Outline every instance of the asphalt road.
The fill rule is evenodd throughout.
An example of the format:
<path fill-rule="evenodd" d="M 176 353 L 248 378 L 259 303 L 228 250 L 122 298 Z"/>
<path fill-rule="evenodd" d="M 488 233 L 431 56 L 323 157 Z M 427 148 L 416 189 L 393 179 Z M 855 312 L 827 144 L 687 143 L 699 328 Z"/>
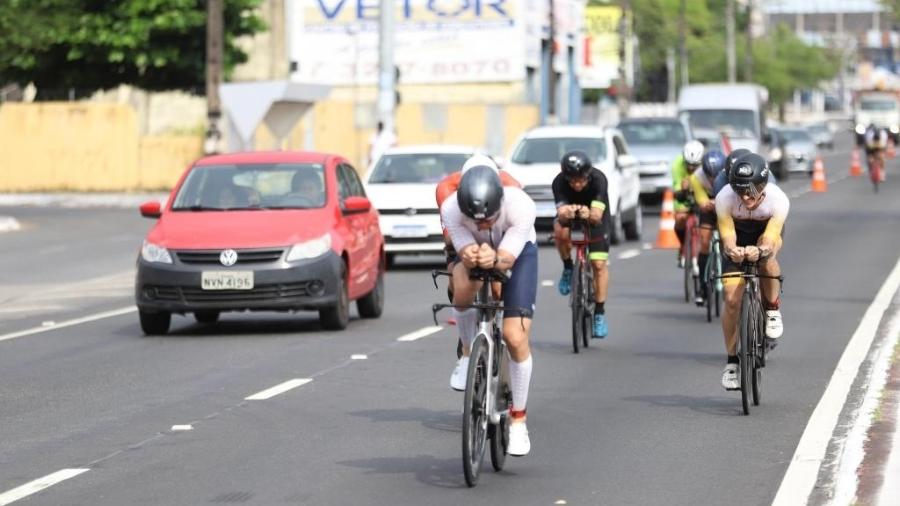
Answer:
<path fill-rule="evenodd" d="M 462 396 L 447 387 L 454 360 L 455 329 L 451 326 L 411 342 L 397 338 L 432 325 L 429 304 L 446 299 L 443 290 L 433 290 L 427 261 L 406 262 L 387 276 L 387 304 L 383 318 L 375 321 L 354 320 L 345 332 L 323 332 L 312 314 L 226 314 L 216 326 L 199 326 L 190 318 L 176 317 L 168 337 L 142 337 L 134 312 L 9 339 L 11 333 L 132 305 L 131 271 L 141 238 L 151 223 L 133 210 L 2 208 L 0 214 L 17 216 L 25 230 L 0 235 L 0 458 L 0 494 L 63 469 L 89 469 L 20 501 L 29 505 L 216 504 L 560 504 L 770 504 L 804 428 L 846 344 L 900 253 L 900 162 L 890 161 L 888 180 L 876 196 L 865 178 L 846 178 L 849 152 L 826 156 L 830 182 L 827 194 L 809 193 L 805 175 L 782 185 L 793 197 L 781 260 L 786 278 L 783 297 L 785 335 L 765 371 L 762 405 L 742 417 L 739 393 L 722 391 L 719 381 L 725 358 L 720 327 L 683 301 L 674 252 L 645 249 L 655 238 L 658 220 L 647 217 L 644 243 L 627 243 L 612 250 L 609 314 L 610 337 L 575 356 L 570 347 L 567 301 L 555 293 L 561 264 L 551 248 L 540 249 L 540 278 L 553 284 L 540 287 L 532 340 L 535 364 L 529 407 L 532 454 L 508 460 L 504 472 L 485 471 L 477 488 L 467 489 L 462 474 L 460 442 Z M 293 378 L 313 381 L 264 401 L 245 398 Z M 192 431 L 172 431 L 172 425 L 192 425 Z"/>

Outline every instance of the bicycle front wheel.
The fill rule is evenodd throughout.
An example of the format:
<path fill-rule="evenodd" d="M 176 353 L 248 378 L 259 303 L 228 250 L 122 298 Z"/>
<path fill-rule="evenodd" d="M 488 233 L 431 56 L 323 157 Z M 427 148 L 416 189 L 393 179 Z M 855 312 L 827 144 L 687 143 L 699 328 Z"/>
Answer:
<path fill-rule="evenodd" d="M 575 262 L 572 275 L 572 282 L 570 298 L 571 304 L 571 320 L 572 340 L 573 350 L 575 354 L 579 353 L 579 347 L 582 339 L 584 310 L 582 289 L 582 267 L 581 262 Z"/>
<path fill-rule="evenodd" d="M 590 266 L 585 264 L 582 277 L 582 283 L 584 295 L 582 299 L 582 305 L 583 309 L 582 314 L 582 344 L 584 348 L 588 348 L 593 331 L 593 309 L 588 309 L 594 307 L 593 275 Z"/>
<path fill-rule="evenodd" d="M 509 418 L 508 414 L 502 414 L 499 423 L 495 425 L 491 424 L 488 429 L 489 438 L 491 442 L 490 449 L 491 462 L 495 471 L 501 471 L 504 467 L 506 458 L 509 438 Z M 497 394 L 497 410 L 501 412 L 508 410 L 511 405 L 511 392 L 508 382 L 501 379 Z"/>
<path fill-rule="evenodd" d="M 749 292 L 745 291 L 742 298 L 741 311 L 741 315 L 739 323 L 739 329 L 738 358 L 739 362 L 742 405 L 744 415 L 749 415 L 752 393 L 752 386 L 754 370 L 755 356 L 755 351 L 753 345 L 753 316 L 751 312 L 751 301 Z"/>
<path fill-rule="evenodd" d="M 471 351 L 464 400 L 464 406 L 462 440 L 462 451 L 465 480 L 469 487 L 474 487 L 478 481 L 486 444 L 488 417 L 487 394 L 490 379 L 490 366 L 488 359 L 487 338 L 483 335 L 478 335 L 474 341 Z"/>
<path fill-rule="evenodd" d="M 684 250 L 684 294 L 685 302 L 691 302 L 691 290 L 693 286 L 693 253 L 692 240 L 693 228 L 689 223 L 685 231 Z"/>

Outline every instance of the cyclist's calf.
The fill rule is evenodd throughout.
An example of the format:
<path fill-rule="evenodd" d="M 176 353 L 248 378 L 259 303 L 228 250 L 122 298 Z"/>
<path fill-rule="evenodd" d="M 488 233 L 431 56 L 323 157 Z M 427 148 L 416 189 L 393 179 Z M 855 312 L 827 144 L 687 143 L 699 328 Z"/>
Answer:
<path fill-rule="evenodd" d="M 509 350 L 510 356 L 515 362 L 524 362 L 530 355 L 529 337 L 532 320 L 529 318 L 504 318 L 503 323 L 503 334 Z"/>

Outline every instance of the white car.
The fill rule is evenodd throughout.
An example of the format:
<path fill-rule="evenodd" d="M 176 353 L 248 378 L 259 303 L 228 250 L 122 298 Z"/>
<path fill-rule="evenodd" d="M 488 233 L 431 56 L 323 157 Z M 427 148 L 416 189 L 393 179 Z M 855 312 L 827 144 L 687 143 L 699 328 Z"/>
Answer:
<path fill-rule="evenodd" d="M 578 150 L 585 152 L 596 167 L 608 177 L 611 225 L 610 243 L 616 244 L 626 239 L 638 240 L 642 233 L 642 210 L 640 202 L 640 180 L 637 160 L 630 153 L 623 135 L 618 129 L 606 127 L 579 125 L 538 126 L 519 137 L 503 168 L 519 181 L 537 205 L 537 229 L 551 231 L 556 212 L 551 186 L 554 179 L 560 171 L 560 160 L 567 151 Z"/>
<path fill-rule="evenodd" d="M 391 265 L 398 254 L 442 253 L 444 246 L 439 212 L 435 199 L 436 184 L 447 175 L 460 170 L 467 159 L 474 154 L 483 152 L 474 147 L 457 145 L 417 145 L 390 148 L 379 158 L 365 176 L 364 181 L 367 195 L 380 215 L 380 227 L 384 237 L 387 262 Z"/>

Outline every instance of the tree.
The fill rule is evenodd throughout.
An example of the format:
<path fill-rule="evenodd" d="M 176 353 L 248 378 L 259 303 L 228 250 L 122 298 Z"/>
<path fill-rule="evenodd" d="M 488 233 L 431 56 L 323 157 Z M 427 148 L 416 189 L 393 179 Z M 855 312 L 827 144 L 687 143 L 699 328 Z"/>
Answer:
<path fill-rule="evenodd" d="M 0 83 L 36 84 L 39 99 L 59 98 L 74 90 L 81 95 L 126 84 L 153 91 L 180 90 L 202 94 L 205 81 L 206 0 L 6 0 L 0 13 Z M 238 37 L 256 34 L 266 28 L 254 11 L 262 0 L 225 0 L 225 32 L 224 65 L 227 76 L 237 64 L 247 61 L 247 55 L 234 43 Z"/>

